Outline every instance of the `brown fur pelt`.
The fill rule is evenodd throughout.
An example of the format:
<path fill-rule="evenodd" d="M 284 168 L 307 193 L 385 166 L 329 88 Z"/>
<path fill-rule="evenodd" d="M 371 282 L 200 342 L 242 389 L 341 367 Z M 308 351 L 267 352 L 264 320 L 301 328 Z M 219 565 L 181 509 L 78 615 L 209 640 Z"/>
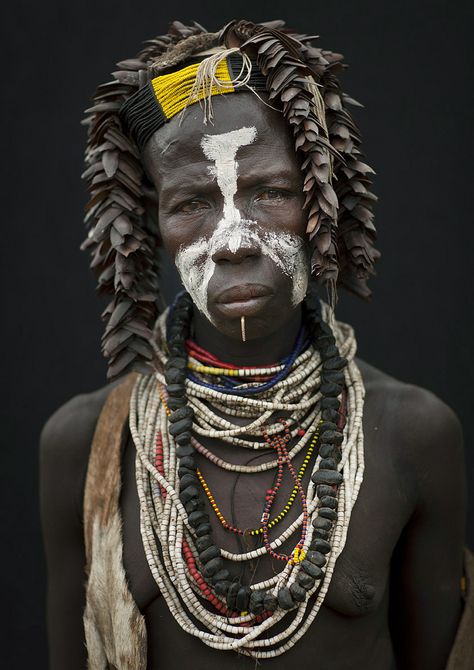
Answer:
<path fill-rule="evenodd" d="M 127 430 L 130 396 L 136 379 L 136 374 L 130 374 L 110 392 L 99 418 L 91 447 L 84 496 L 84 536 L 86 560 L 86 606 L 83 618 L 89 670 L 105 670 L 110 667 L 125 670 L 143 670 L 146 666 L 146 633 L 145 620 L 134 601 L 130 592 L 123 563 L 122 523 L 119 502 L 121 483 L 121 456 L 124 436 Z"/>
<path fill-rule="evenodd" d="M 91 266 L 97 274 L 99 292 L 114 296 L 101 317 L 107 323 L 102 341 L 103 354 L 109 359 L 108 377 L 112 378 L 132 369 L 142 369 L 153 358 L 149 342 L 152 327 L 163 306 L 159 286 L 158 247 L 160 243 L 157 218 L 150 215 L 149 188 L 137 147 L 124 130 L 118 113 L 122 104 L 153 77 L 180 67 L 190 56 L 212 45 L 240 46 L 241 50 L 253 55 L 266 78 L 269 97 L 278 103 L 294 135 L 296 152 L 301 159 L 308 216 L 308 232 L 312 250 L 312 271 L 319 284 L 334 288 L 338 284 L 367 300 L 371 294 L 367 281 L 380 254 L 375 247 L 376 237 L 372 209 L 376 197 L 370 191 L 372 170 L 362 159 L 359 132 L 347 108 L 347 104 L 358 104 L 341 91 L 337 75 L 343 70 L 342 55 L 313 46 L 311 38 L 289 31 L 281 21 L 258 24 L 235 20 L 219 33 L 208 33 L 199 23 L 187 26 L 175 21 L 167 34 L 148 41 L 137 57 L 120 62 L 112 80 L 98 87 L 93 106 L 86 111 L 85 123 L 88 128 L 85 177 L 91 196 L 86 211 L 87 238 L 81 247 L 92 252 Z M 324 103 L 325 123 L 321 123 L 314 111 L 310 82 L 318 87 Z"/>

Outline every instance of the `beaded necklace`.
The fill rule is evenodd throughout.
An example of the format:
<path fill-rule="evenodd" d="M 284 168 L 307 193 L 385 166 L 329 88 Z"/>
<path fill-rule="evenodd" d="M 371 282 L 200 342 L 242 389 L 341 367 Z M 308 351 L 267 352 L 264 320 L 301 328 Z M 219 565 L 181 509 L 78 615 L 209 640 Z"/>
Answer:
<path fill-rule="evenodd" d="M 192 309 L 191 299 L 186 294 L 177 301 L 165 330 L 165 316 L 159 319 L 155 345 L 157 374 L 139 376 L 131 399 L 130 428 L 137 450 L 136 470 L 143 544 L 150 569 L 176 621 L 188 632 L 202 639 L 209 646 L 225 650 L 235 649 L 258 658 L 275 657 L 293 646 L 309 627 L 324 600 L 338 555 L 344 546 L 350 516 L 363 476 L 363 448 L 362 415 L 364 388 L 354 357 L 356 345 L 351 327 L 337 322 L 332 330 L 323 317 L 329 308 L 323 304 L 306 313 L 306 324 L 316 347 L 296 355 L 286 374 L 270 387 L 252 381 L 239 387 L 261 388 L 249 397 L 225 388 L 210 388 L 197 376 L 197 382 L 188 378 L 186 345 Z M 320 444 L 307 491 L 298 489 L 304 507 L 298 518 L 276 538 L 269 537 L 270 507 L 267 499 L 263 524 L 268 532 L 263 546 L 246 553 L 235 554 L 216 547 L 197 472 L 195 453 L 199 433 L 241 447 L 278 451 L 276 466 L 277 476 L 284 460 L 290 466 L 292 454 L 308 436 L 297 436 L 303 426 L 320 429 Z M 242 562 L 274 551 L 296 532 L 299 537 L 281 572 L 258 584 L 243 584 L 224 566 L 224 560 Z M 247 424 L 240 426 L 222 417 L 222 409 L 230 417 L 246 417 Z M 280 633 L 272 633 L 272 628 L 285 617 L 290 617 Z M 170 413 L 168 417 L 162 398 L 164 386 Z M 299 440 L 289 452 L 287 447 L 290 437 Z M 293 469 L 295 486 L 298 478 Z M 291 418 L 280 416 L 285 411 Z"/>
<path fill-rule="evenodd" d="M 242 535 L 250 535 L 255 536 L 264 532 L 264 527 L 262 526 L 256 529 L 249 529 L 243 530 L 239 528 L 235 527 L 228 523 L 217 505 L 208 485 L 203 476 L 201 471 L 197 469 L 198 478 L 210 503 L 212 508 L 222 525 L 233 532 Z M 281 512 L 271 521 L 267 521 L 267 528 L 270 529 L 282 520 L 286 515 L 290 509 L 295 499 L 299 489 L 297 485 L 295 484 L 287 503 Z M 301 466 L 297 476 L 298 480 L 301 481 L 307 466 L 310 461 L 313 451 L 318 439 L 318 430 L 314 436 L 311 442 L 305 458 Z M 265 500 L 268 502 L 274 489 L 269 489 L 266 492 Z"/>

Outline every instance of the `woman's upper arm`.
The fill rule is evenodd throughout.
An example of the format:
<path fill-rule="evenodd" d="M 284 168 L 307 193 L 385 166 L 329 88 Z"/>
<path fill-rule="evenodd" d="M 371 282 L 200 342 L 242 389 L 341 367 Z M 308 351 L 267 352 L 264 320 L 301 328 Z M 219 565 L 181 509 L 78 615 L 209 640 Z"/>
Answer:
<path fill-rule="evenodd" d="M 43 429 L 40 441 L 40 505 L 43 537 L 47 567 L 47 622 L 50 662 L 50 670 L 73 670 L 86 668 L 86 652 L 82 617 L 85 605 L 85 554 L 83 534 L 82 505 L 89 451 L 97 416 L 97 409 L 87 396 L 78 396 L 62 407 L 48 420 Z"/>
<path fill-rule="evenodd" d="M 453 411 L 432 393 L 417 387 L 408 387 L 400 406 L 399 420 L 404 421 L 400 434 L 404 472 L 415 482 L 416 496 L 413 513 L 401 536 L 393 556 L 392 565 L 390 623 L 397 659 L 401 667 L 407 670 L 444 670 L 461 614 L 462 603 L 460 582 L 462 571 L 466 516 L 466 482 L 462 431 L 459 421 Z"/>

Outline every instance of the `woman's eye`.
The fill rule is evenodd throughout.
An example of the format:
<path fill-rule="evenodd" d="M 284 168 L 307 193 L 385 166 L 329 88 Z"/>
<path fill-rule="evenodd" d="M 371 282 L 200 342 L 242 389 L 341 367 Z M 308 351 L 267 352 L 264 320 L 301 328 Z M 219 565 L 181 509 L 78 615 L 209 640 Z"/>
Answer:
<path fill-rule="evenodd" d="M 197 200 L 191 200 L 186 202 L 178 207 L 178 212 L 191 213 L 195 213 L 209 208 L 209 206 L 205 201 Z"/>
<path fill-rule="evenodd" d="M 258 193 L 256 197 L 257 202 L 262 200 L 266 201 L 283 199 L 288 197 L 288 193 L 277 189 L 265 189 Z"/>

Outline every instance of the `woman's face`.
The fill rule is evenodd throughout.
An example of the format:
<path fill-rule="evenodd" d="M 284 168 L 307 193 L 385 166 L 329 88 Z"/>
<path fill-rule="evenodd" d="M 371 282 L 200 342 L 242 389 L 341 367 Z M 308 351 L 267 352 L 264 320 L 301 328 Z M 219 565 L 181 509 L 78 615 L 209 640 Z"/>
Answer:
<path fill-rule="evenodd" d="M 235 338 L 241 338 L 240 319 L 245 315 L 247 339 L 260 338 L 283 326 L 304 298 L 309 278 L 309 250 L 305 233 L 306 217 L 303 211 L 302 177 L 289 130 L 281 114 L 269 108 L 252 93 L 213 96 L 214 124 L 203 125 L 203 112 L 197 104 L 175 117 L 152 137 L 145 149 L 145 167 L 157 190 L 159 205 L 159 225 L 164 245 L 174 261 L 183 283 L 200 312 L 222 333 Z"/>

